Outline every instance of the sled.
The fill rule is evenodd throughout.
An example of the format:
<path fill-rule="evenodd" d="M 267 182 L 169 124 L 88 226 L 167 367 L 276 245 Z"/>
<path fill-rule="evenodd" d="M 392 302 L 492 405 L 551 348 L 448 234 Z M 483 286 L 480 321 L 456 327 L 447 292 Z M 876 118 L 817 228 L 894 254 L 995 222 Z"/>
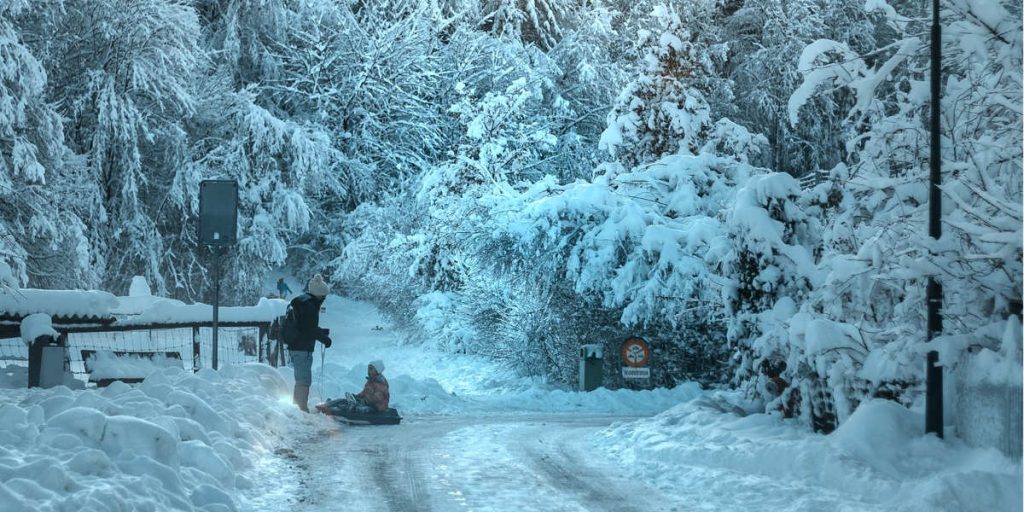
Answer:
<path fill-rule="evenodd" d="M 352 425 L 398 425 L 402 419 L 395 408 L 390 408 L 382 412 L 375 411 L 365 412 L 361 412 L 348 407 L 347 402 L 343 399 L 331 400 L 316 406 L 317 410 L 342 422 Z"/>

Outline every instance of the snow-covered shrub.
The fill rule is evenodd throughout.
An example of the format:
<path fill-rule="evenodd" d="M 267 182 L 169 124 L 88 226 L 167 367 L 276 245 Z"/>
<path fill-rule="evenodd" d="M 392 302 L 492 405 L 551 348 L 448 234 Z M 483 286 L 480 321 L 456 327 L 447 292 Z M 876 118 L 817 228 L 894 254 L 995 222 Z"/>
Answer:
<path fill-rule="evenodd" d="M 501 258 L 520 261 L 515 271 L 528 281 L 554 287 L 559 284 L 576 297 L 568 302 L 603 314 L 613 322 L 600 340 L 611 343 L 609 353 L 629 334 L 645 333 L 654 341 L 689 352 L 695 360 L 720 351 L 725 344 L 716 325 L 724 319 L 719 282 L 712 268 L 729 249 L 722 212 L 734 196 L 737 183 L 742 183 L 754 168 L 731 159 L 704 154 L 697 156 L 673 155 L 629 172 L 599 175 L 591 181 L 559 185 L 551 178 L 538 182 L 521 194 L 498 190 L 482 199 L 491 211 L 503 212 L 491 235 L 508 246 L 511 252 L 489 251 Z M 686 365 L 670 357 L 663 362 L 678 370 Z M 577 343 L 595 342 L 581 336 Z"/>
<path fill-rule="evenodd" d="M 469 353 L 472 349 L 472 342 L 480 337 L 471 326 L 457 321 L 459 317 L 458 307 L 460 303 L 460 296 L 452 292 L 433 291 L 420 296 L 415 303 L 415 319 L 424 334 L 424 345 L 438 349 L 442 351 L 454 353 Z"/>

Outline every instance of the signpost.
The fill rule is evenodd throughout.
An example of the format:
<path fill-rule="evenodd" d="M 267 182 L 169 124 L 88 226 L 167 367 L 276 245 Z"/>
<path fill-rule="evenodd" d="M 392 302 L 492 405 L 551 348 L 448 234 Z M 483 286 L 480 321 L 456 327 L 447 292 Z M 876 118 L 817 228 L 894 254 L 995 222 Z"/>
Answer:
<path fill-rule="evenodd" d="M 650 379 L 650 369 L 647 365 L 650 359 L 651 351 L 646 341 L 638 337 L 631 337 L 624 342 L 621 349 L 621 357 L 623 362 L 622 377 L 628 381 L 637 381 L 641 383 L 645 386 L 649 385 Z"/>
<path fill-rule="evenodd" d="M 220 258 L 224 247 L 237 243 L 237 220 L 238 186 L 236 180 L 205 180 L 200 183 L 199 206 L 199 242 L 212 248 L 214 259 L 214 293 L 212 327 L 212 368 L 218 369 L 218 335 L 220 276 L 221 266 Z"/>
<path fill-rule="evenodd" d="M 931 73 L 930 78 L 931 96 L 930 115 L 931 119 L 930 152 L 929 235 L 937 241 L 941 236 L 941 135 L 940 131 L 941 99 L 941 39 L 940 0 L 933 0 L 932 6 L 931 57 Z M 926 433 L 935 433 L 939 438 L 943 438 L 943 375 L 938 353 L 933 347 L 927 354 L 925 415 Z M 941 285 L 934 276 L 928 278 L 926 288 L 927 316 L 927 342 L 942 334 L 943 320 L 941 311 L 943 296 Z"/>

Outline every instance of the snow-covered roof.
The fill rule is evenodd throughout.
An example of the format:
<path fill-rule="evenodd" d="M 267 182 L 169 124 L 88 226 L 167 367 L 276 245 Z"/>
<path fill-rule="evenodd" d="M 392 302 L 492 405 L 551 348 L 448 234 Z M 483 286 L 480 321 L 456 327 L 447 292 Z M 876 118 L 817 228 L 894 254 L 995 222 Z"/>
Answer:
<path fill-rule="evenodd" d="M 110 318 L 112 309 L 117 305 L 117 298 L 113 295 L 104 291 L 20 289 L 0 290 L 0 317 L 22 317 L 37 313 L 45 313 L 55 318 Z"/>
<path fill-rule="evenodd" d="M 207 322 L 212 319 L 212 306 L 207 304 L 185 304 L 178 301 L 161 300 L 154 302 L 152 307 L 146 309 L 135 315 L 118 317 L 117 325 L 177 324 Z M 284 300 L 261 298 L 258 304 L 254 306 L 238 307 L 219 307 L 219 322 L 268 322 L 285 313 L 288 302 Z"/>
<path fill-rule="evenodd" d="M 119 317 L 123 315 L 139 315 L 147 311 L 154 309 L 161 309 L 167 307 L 183 306 L 185 303 L 179 300 L 150 296 L 130 296 L 126 297 L 117 297 L 117 303 L 111 311 L 112 314 Z"/>
<path fill-rule="evenodd" d="M 59 324 L 78 323 L 112 323 L 117 326 L 159 324 L 188 324 L 208 322 L 212 321 L 212 306 L 207 304 L 186 304 L 182 301 L 148 295 L 148 288 L 143 289 L 144 282 L 133 281 L 133 290 L 129 297 L 118 297 L 102 291 L 20 289 L 0 290 L 0 323 L 15 324 L 27 316 L 40 313 L 52 317 L 54 322 Z M 226 323 L 270 322 L 285 312 L 288 304 L 286 300 L 261 298 L 257 306 L 221 307 L 219 311 L 219 321 Z"/>

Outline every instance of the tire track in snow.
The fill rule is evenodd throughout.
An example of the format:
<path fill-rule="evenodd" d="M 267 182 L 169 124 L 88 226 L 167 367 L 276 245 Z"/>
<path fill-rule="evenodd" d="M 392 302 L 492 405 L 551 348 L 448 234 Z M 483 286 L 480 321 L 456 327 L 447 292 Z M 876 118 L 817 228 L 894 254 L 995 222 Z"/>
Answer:
<path fill-rule="evenodd" d="M 580 505 L 587 511 L 641 512 L 649 509 L 636 507 L 630 504 L 630 498 L 616 492 L 617 486 L 602 476 L 597 474 L 587 464 L 581 464 L 579 459 L 562 447 L 555 453 L 531 450 L 527 452 L 531 460 L 531 465 L 544 477 L 547 484 L 557 488 L 565 494 L 576 498 Z"/>
<path fill-rule="evenodd" d="M 382 499 L 387 502 L 389 511 L 400 512 L 427 511 L 431 510 L 429 495 L 424 488 L 423 484 L 424 478 L 423 474 L 407 445 L 402 444 L 392 447 L 381 443 L 366 451 L 374 453 L 371 460 L 373 480 L 382 494 Z"/>
<path fill-rule="evenodd" d="M 297 449 L 296 468 L 303 472 L 301 494 L 288 510 L 346 510 L 402 512 L 473 510 L 491 512 L 530 510 L 620 512 L 676 509 L 657 492 L 641 482 L 622 477 L 618 468 L 589 453 L 589 444 L 582 440 L 586 434 L 611 423 L 615 418 L 544 414 L 531 416 L 451 417 L 419 418 L 397 426 L 341 427 Z"/>

